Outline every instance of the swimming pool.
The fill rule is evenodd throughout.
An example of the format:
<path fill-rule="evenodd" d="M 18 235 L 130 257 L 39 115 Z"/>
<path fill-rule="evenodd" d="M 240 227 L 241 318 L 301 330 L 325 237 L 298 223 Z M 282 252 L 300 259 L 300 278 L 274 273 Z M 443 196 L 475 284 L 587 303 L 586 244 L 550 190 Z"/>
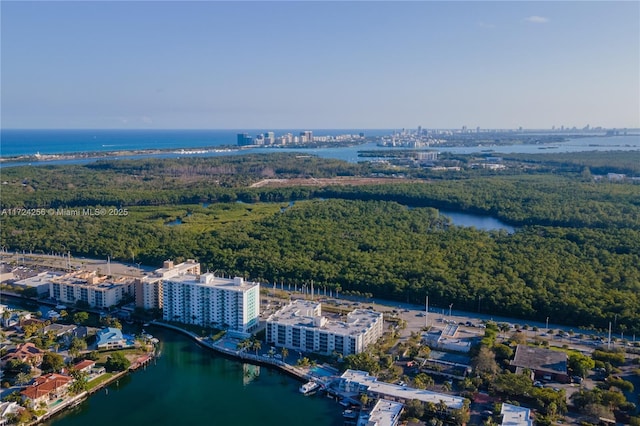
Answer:
<path fill-rule="evenodd" d="M 332 367 L 323 365 L 317 365 L 310 368 L 310 373 L 315 375 L 319 377 L 328 377 L 338 375 L 338 370 Z"/>

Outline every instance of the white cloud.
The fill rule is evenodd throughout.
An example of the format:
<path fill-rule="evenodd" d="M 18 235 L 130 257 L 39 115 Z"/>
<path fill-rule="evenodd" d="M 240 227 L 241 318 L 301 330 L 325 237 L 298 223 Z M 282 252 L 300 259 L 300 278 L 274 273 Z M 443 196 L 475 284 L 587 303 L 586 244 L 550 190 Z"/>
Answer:
<path fill-rule="evenodd" d="M 534 15 L 533 15 L 526 18 L 525 17 L 525 21 L 532 23 L 538 24 L 542 24 L 550 22 L 549 21 L 549 19 L 545 17 Z"/>

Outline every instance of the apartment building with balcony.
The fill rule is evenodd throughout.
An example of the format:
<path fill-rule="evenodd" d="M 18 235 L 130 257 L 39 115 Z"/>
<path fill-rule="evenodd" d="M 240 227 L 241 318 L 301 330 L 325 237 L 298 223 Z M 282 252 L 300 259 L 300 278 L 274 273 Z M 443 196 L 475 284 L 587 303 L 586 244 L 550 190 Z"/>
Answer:
<path fill-rule="evenodd" d="M 258 326 L 260 301 L 260 283 L 246 281 L 239 276 L 232 279 L 217 277 L 211 273 L 199 275 L 181 275 L 163 280 L 163 319 L 167 321 L 175 321 L 183 323 L 230 330 L 242 333 L 248 333 Z"/>
<path fill-rule="evenodd" d="M 370 344 L 378 340 L 383 335 L 383 314 L 371 310 L 357 309 L 346 315 L 346 319 L 329 319 L 322 315 L 321 304 L 311 301 L 295 300 L 270 316 L 266 322 L 266 335 L 267 343 L 280 347 L 285 347 L 292 350 L 330 355 L 335 352 L 344 356 L 362 352 Z"/>

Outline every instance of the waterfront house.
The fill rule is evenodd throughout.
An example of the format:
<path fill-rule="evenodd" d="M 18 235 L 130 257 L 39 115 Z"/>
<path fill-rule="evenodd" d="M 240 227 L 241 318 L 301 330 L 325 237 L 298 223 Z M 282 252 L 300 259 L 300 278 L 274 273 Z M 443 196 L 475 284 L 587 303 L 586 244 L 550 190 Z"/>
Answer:
<path fill-rule="evenodd" d="M 15 402 L 2 402 L 0 405 L 0 426 L 8 425 L 12 417 L 18 415 L 24 408 L 19 405 Z"/>
<path fill-rule="evenodd" d="M 73 369 L 79 372 L 81 372 L 90 373 L 92 369 L 95 365 L 95 361 L 89 360 L 84 360 L 77 363 L 73 366 Z"/>
<path fill-rule="evenodd" d="M 18 344 L 14 349 L 8 350 L 6 355 L 0 359 L 0 364 L 3 368 L 10 360 L 15 360 L 26 363 L 32 366 L 38 366 L 42 361 L 45 352 L 38 348 L 31 342 Z"/>
<path fill-rule="evenodd" d="M 124 348 L 130 346 L 127 342 L 119 328 L 108 327 L 98 331 L 96 335 L 97 341 L 96 345 L 98 349 L 119 349 Z"/>
<path fill-rule="evenodd" d="M 73 378 L 69 376 L 55 373 L 50 373 L 36 378 L 33 384 L 24 389 L 20 394 L 25 402 L 33 407 L 37 407 L 42 402 L 47 403 L 55 399 L 64 397 L 67 393 L 69 387 L 73 380 Z"/>

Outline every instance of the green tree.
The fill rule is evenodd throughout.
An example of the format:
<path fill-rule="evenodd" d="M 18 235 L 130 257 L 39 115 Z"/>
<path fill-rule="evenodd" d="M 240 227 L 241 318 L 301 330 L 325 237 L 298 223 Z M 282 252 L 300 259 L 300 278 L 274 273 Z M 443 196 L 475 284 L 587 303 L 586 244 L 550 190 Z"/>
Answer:
<path fill-rule="evenodd" d="M 123 353 L 119 352 L 116 352 L 109 356 L 105 365 L 106 370 L 111 372 L 116 371 L 124 371 L 130 367 L 130 361 L 125 357 Z"/>
<path fill-rule="evenodd" d="M 89 317 L 89 313 L 82 311 L 78 312 L 73 315 L 73 322 L 76 324 L 84 324 L 88 321 Z"/>
<path fill-rule="evenodd" d="M 257 340 L 254 340 L 252 344 L 252 348 L 255 352 L 256 356 L 258 355 L 258 351 L 260 351 L 262 346 L 260 341 L 256 339 Z"/>
<path fill-rule="evenodd" d="M 43 360 L 40 367 L 43 372 L 47 373 L 56 372 L 60 372 L 65 366 L 64 362 L 64 358 L 60 355 L 55 353 L 50 352 L 46 352 L 43 356 Z"/>
<path fill-rule="evenodd" d="M 87 342 L 83 339 L 77 337 L 73 337 L 70 343 L 68 351 L 69 353 L 73 358 L 77 358 L 81 352 L 86 350 L 87 348 Z"/>
<path fill-rule="evenodd" d="M 377 360 L 372 357 L 368 352 L 362 352 L 358 354 L 353 354 L 349 355 L 344 358 L 344 369 L 352 369 L 366 371 L 372 374 L 376 374 L 380 370 L 380 366 Z"/>
<path fill-rule="evenodd" d="M 571 371 L 575 375 L 582 377 L 586 377 L 589 371 L 595 367 L 595 361 L 591 358 L 580 353 L 575 352 L 571 352 L 568 357 L 568 366 Z"/>
<path fill-rule="evenodd" d="M 422 402 L 416 399 L 412 399 L 407 403 L 406 408 L 406 417 L 420 419 L 424 416 L 425 411 L 424 406 Z"/>
<path fill-rule="evenodd" d="M 20 386 L 21 386 L 25 385 L 31 381 L 32 377 L 31 373 L 27 373 L 21 372 L 16 375 L 15 379 L 15 383 Z"/>
<path fill-rule="evenodd" d="M 74 379 L 70 387 L 70 391 L 74 394 L 78 394 L 87 390 L 88 388 L 88 373 L 74 369 L 70 369 L 70 374 Z"/>

